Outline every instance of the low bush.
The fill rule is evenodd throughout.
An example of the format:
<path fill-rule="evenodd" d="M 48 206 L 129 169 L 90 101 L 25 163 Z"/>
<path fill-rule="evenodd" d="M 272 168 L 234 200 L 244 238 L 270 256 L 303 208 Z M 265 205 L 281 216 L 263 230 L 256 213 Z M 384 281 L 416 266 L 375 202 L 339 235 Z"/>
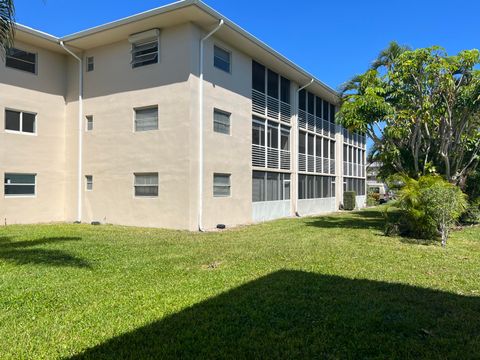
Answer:
<path fill-rule="evenodd" d="M 406 177 L 403 177 L 402 184 L 399 194 L 399 206 L 405 213 L 405 218 L 401 219 L 402 224 L 398 226 L 403 229 L 404 235 L 408 235 L 426 239 L 434 239 L 440 236 L 442 240 L 442 246 L 446 246 L 450 230 L 465 210 L 467 206 L 466 197 L 459 188 L 449 183 L 438 176 L 432 175 L 421 176 L 418 180 Z"/>
<path fill-rule="evenodd" d="M 375 206 L 379 205 L 380 201 L 379 200 L 380 195 L 378 193 L 371 191 L 369 191 L 367 195 L 367 206 Z"/>
<path fill-rule="evenodd" d="M 356 206 L 356 192 L 354 191 L 348 191 L 344 192 L 344 209 L 347 210 L 354 210 Z"/>

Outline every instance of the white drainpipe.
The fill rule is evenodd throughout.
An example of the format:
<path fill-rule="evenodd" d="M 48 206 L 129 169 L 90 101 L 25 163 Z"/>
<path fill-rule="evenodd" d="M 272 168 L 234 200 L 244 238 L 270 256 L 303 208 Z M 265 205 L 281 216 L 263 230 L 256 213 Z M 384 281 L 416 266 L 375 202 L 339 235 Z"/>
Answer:
<path fill-rule="evenodd" d="M 82 174 L 83 140 L 83 74 L 83 63 L 82 59 L 65 46 L 64 41 L 59 41 L 62 48 L 77 60 L 79 65 L 79 93 L 78 100 L 79 104 L 78 111 L 78 149 L 77 190 L 77 222 L 81 222 L 82 218 Z"/>
<path fill-rule="evenodd" d="M 217 32 L 224 23 L 224 19 L 221 19 L 218 25 L 209 33 L 204 37 L 200 41 L 199 78 L 199 148 L 199 184 L 198 215 L 198 227 L 199 231 L 203 231 L 203 194 L 204 182 L 203 184 L 204 176 L 204 148 L 203 139 L 204 117 L 204 84 L 203 80 L 204 76 L 204 42 L 216 32 Z"/>
<path fill-rule="evenodd" d="M 295 103 L 296 107 L 296 121 L 297 129 L 294 133 L 296 137 L 296 140 L 297 154 L 298 152 L 299 134 L 299 126 L 298 122 L 299 116 L 299 92 L 311 85 L 314 81 L 313 77 L 310 82 L 307 84 L 298 89 L 296 93 Z M 298 212 L 298 200 L 299 196 L 298 192 L 299 184 L 299 175 L 298 158 L 298 154 L 295 163 L 295 171 L 296 185 L 297 191 L 296 189 L 295 206 L 294 210 L 296 216 L 300 216 Z"/>

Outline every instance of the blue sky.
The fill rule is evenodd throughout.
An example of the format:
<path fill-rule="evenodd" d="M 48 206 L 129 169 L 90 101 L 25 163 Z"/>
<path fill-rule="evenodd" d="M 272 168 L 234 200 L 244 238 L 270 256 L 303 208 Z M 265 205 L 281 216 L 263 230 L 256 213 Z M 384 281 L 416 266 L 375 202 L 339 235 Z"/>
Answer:
<path fill-rule="evenodd" d="M 378 52 L 393 40 L 415 47 L 442 45 L 451 55 L 463 49 L 480 48 L 480 0 L 456 1 L 435 0 L 369 1 L 330 1 L 308 0 L 291 1 L 283 0 L 205 0 L 206 3 L 301 66 L 335 89 L 355 74 L 365 71 Z M 59 36 L 65 35 L 173 2 L 168 0 L 16 0 L 17 22 Z"/>

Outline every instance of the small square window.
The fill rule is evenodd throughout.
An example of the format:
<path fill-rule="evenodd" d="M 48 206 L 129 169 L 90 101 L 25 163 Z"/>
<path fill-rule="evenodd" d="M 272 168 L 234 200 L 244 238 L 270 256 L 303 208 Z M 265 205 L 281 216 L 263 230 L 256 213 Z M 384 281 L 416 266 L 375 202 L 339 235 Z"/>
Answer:
<path fill-rule="evenodd" d="M 93 129 L 93 117 L 92 115 L 88 115 L 87 117 L 86 115 L 86 131 L 92 131 Z"/>
<path fill-rule="evenodd" d="M 94 71 L 94 58 L 93 56 L 91 57 L 87 57 L 86 62 L 86 68 L 87 66 L 86 71 L 89 72 Z"/>
<path fill-rule="evenodd" d="M 155 107 L 141 108 L 135 109 L 135 132 L 154 130 L 158 130 L 158 106 L 153 106 Z"/>
<path fill-rule="evenodd" d="M 229 174 L 223 174 L 215 173 L 213 179 L 213 193 L 214 197 L 227 197 L 231 195 L 231 188 L 230 179 L 231 175 Z"/>
<path fill-rule="evenodd" d="M 134 182 L 135 196 L 138 197 L 158 197 L 158 173 L 137 173 L 133 175 L 135 178 Z"/>
<path fill-rule="evenodd" d="M 219 69 L 229 73 L 231 72 L 231 53 L 217 46 L 214 46 L 214 66 Z"/>
<path fill-rule="evenodd" d="M 230 118 L 231 114 L 217 109 L 214 109 L 214 132 L 230 135 Z"/>
<path fill-rule="evenodd" d="M 93 189 L 93 176 L 91 175 L 87 175 L 85 176 L 86 186 L 86 190 L 88 191 L 92 191 Z"/>

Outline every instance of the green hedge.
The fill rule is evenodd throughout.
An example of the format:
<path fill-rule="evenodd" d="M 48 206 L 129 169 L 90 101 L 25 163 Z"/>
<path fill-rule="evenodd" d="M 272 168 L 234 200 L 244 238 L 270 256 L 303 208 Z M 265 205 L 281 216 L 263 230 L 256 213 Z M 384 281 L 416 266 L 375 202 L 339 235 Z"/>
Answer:
<path fill-rule="evenodd" d="M 346 191 L 348 192 L 344 192 L 344 209 L 347 210 L 354 210 L 356 206 L 356 192 L 354 191 Z"/>

